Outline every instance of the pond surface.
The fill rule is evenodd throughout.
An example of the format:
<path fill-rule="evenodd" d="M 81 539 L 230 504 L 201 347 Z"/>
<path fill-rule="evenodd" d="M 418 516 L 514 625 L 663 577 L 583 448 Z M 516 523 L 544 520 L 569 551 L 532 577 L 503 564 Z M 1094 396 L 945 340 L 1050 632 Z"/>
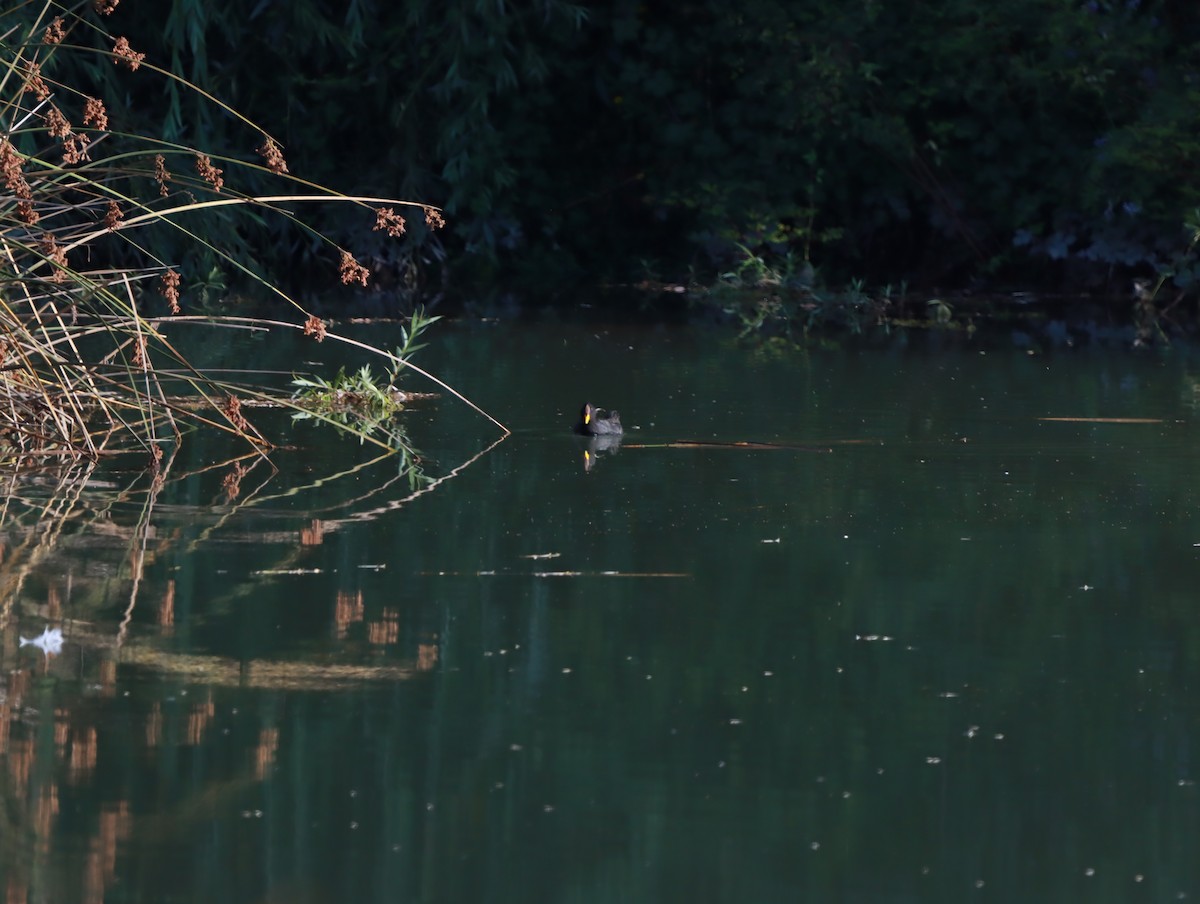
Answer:
<path fill-rule="evenodd" d="M 148 474 L 117 470 L 26 475 L 11 481 L 3 513 L 0 876 L 8 902 L 641 901 L 1164 901 L 1200 895 L 1200 616 L 1200 497 L 1196 369 L 1188 356 L 944 346 L 923 337 L 873 351 L 803 351 L 748 345 L 694 327 L 439 324 L 418 360 L 507 424 L 509 437 L 448 396 L 410 411 L 407 431 L 422 456 L 420 477 L 325 429 L 295 428 L 297 449 L 225 465 L 209 437 L 192 437 L 155 488 Z M 620 448 L 592 448 L 568 431 L 583 400 L 620 409 L 628 431 Z M 63 653 L 50 658 L 18 640 L 61 626 Z M 283 361 L 316 357 L 310 344 L 284 348 Z M 253 343 L 247 339 L 230 360 L 265 359 Z"/>

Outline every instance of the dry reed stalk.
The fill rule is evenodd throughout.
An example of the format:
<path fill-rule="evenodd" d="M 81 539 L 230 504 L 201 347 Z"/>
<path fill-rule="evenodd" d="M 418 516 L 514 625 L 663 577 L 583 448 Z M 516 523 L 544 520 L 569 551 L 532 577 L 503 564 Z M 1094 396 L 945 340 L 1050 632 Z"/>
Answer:
<path fill-rule="evenodd" d="M 216 242 L 190 230 L 180 221 L 186 214 L 239 205 L 276 211 L 306 230 L 305 223 L 281 205 L 318 201 L 359 205 L 374 217 L 375 228 L 399 239 L 407 226 L 397 207 L 419 208 L 431 229 L 445 225 L 440 211 L 429 205 L 392 199 L 341 195 L 292 175 L 278 140 L 201 88 L 153 64 L 123 36 L 110 34 L 84 7 L 63 8 L 47 0 L 0 12 L 0 183 L 9 196 L 0 198 L 0 281 L 0 454 L 70 454 L 92 459 L 107 451 L 141 447 L 157 462 L 162 453 L 160 429 L 168 424 L 177 443 L 181 434 L 176 417 L 236 432 L 260 450 L 270 445 L 243 414 L 240 399 L 270 397 L 260 386 L 227 384 L 192 366 L 161 333 L 158 320 L 141 312 L 154 299 L 138 285 L 152 279 L 172 316 L 184 311 L 183 274 L 168 262 L 148 257 L 140 268 L 92 267 L 87 262 L 108 257 L 107 242 L 144 254 L 134 237 L 142 228 L 174 228 L 295 308 L 303 322 L 286 325 L 320 341 L 330 335 L 325 324 L 282 290 L 232 259 Z M 87 53 L 107 57 L 133 77 L 150 73 L 186 86 L 233 116 L 256 136 L 261 166 L 144 136 L 111 134 L 104 100 L 53 78 L 56 54 Z M 304 190 L 298 193 L 251 196 L 240 193 L 230 181 L 244 166 L 264 170 Z M 158 369 L 165 364 L 210 406 L 211 417 L 170 403 Z M 368 285 L 370 272 L 351 252 L 322 237 L 337 258 L 337 276 L 343 284 Z M 97 36 L 104 43 L 91 49 L 69 42 L 74 31 Z M 118 0 L 94 0 L 92 12 L 101 17 L 113 14 Z M 188 156 L 194 169 L 168 170 L 169 156 Z M 474 408 L 482 410 L 434 376 L 407 364 Z M 144 197 L 131 190 L 148 183 L 152 188 Z M 386 356 L 384 351 L 353 341 L 352 345 Z M 125 438 L 124 443 L 111 440 L 113 430 Z"/>

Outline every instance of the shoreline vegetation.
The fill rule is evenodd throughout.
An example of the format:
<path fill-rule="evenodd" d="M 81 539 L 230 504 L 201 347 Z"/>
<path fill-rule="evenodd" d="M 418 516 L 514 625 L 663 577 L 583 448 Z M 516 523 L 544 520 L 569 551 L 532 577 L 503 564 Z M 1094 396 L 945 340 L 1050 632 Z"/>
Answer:
<path fill-rule="evenodd" d="M 254 218 L 276 216 L 324 248 L 323 258 L 337 260 L 329 285 L 367 285 L 371 272 L 352 253 L 306 223 L 294 209 L 309 202 L 344 205 L 372 221 L 374 230 L 396 239 L 406 231 L 406 213 L 419 215 L 430 230 L 445 225 L 439 208 L 417 202 L 339 193 L 291 174 L 280 141 L 197 85 L 154 65 L 122 35 L 110 33 L 102 24 L 117 6 L 116 0 L 96 0 L 67 7 L 55 3 L 25 4 L 0 15 L 0 282 L 0 459 L 10 463 L 59 457 L 91 459 L 138 450 L 156 467 L 179 446 L 186 429 L 216 429 L 237 436 L 261 454 L 276 444 L 253 425 L 245 409 L 266 404 L 293 409 L 298 416 L 331 423 L 385 449 L 394 447 L 402 434 L 377 428 L 401 406 L 355 419 L 303 393 L 277 393 L 253 378 L 230 382 L 185 359 L 171 338 L 177 328 L 200 326 L 300 331 L 314 342 L 343 341 L 383 363 L 392 399 L 402 398 L 394 386 L 403 370 L 415 371 L 478 410 L 455 390 L 411 363 L 416 337 L 434 320 L 415 311 L 402 347 L 392 352 L 340 336 L 271 278 L 232 256 L 223 246 L 224 235 L 195 227 L 193 216 L 235 208 Z M 61 57 L 100 60 L 129 79 L 157 78 L 199 96 L 238 123 L 259 159 L 222 156 L 185 143 L 124 131 L 110 121 L 112 103 L 78 82 L 59 80 Z M 283 304 L 295 319 L 287 321 L 225 316 L 188 310 L 194 277 L 154 251 L 153 232 L 164 230 L 201 249 Z M 293 191 L 247 195 L 237 188 L 239 174 L 247 171 L 279 180 Z M 369 364 L 357 373 L 363 386 L 376 385 Z"/>
<path fill-rule="evenodd" d="M 653 295 L 683 295 L 693 307 L 735 325 L 740 336 L 807 340 L 810 336 L 834 334 L 860 336 L 873 332 L 889 333 L 899 329 L 940 329 L 972 335 L 981 328 L 1007 324 L 1042 329 L 1054 344 L 1074 345 L 1079 338 L 1127 343 L 1134 348 L 1171 344 L 1173 338 L 1194 336 L 1200 328 L 1200 312 L 1195 295 L 1176 281 L 1177 271 L 1165 270 L 1154 279 L 1132 279 L 1125 295 L 1068 294 L 1032 291 L 918 292 L 903 284 L 871 288 L 858 279 L 839 289 L 823 285 L 808 260 L 797 266 L 790 256 L 774 266 L 770 259 L 744 248 L 740 264 L 706 283 L 698 281 L 683 285 L 643 283 L 639 290 Z M 1200 241 L 1200 213 L 1198 209 L 1187 226 L 1191 239 L 1177 266 L 1190 270 L 1197 262 L 1196 251 Z"/>
<path fill-rule="evenodd" d="M 400 196 L 432 200 L 447 213 L 447 228 L 429 231 L 417 216 L 397 242 L 340 209 L 312 211 L 376 273 L 366 290 L 356 292 L 356 314 L 404 314 L 418 301 L 432 309 L 436 296 L 472 301 L 489 293 L 571 297 L 581 288 L 651 282 L 713 286 L 754 256 L 779 270 L 811 264 L 820 276 L 813 285 L 875 294 L 904 285 L 960 309 L 959 295 L 1007 291 L 1114 299 L 1117 318 L 1130 310 L 1131 285 L 1168 278 L 1154 304 L 1161 312 L 1183 291 L 1194 301 L 1200 277 L 1187 223 L 1200 203 L 1195 167 L 1200 146 L 1200 6 L 1169 0 L 1004 0 L 983 6 L 974 0 L 921 4 L 698 0 L 685 6 L 587 0 L 546 0 L 534 11 L 512 4 L 381 2 L 259 4 L 249 16 L 236 0 L 168 0 L 154 5 L 124 0 L 130 41 L 254 119 L 278 124 L 289 153 L 313 179 L 365 196 L 377 185 L 396 186 Z M 138 90 L 136 112 L 149 131 L 171 140 L 196 133 L 214 147 L 237 146 L 237 123 L 200 97 L 168 82 L 165 94 Z M 230 236 L 285 268 L 322 266 L 283 234 L 283 221 L 263 221 L 261 234 Z"/>

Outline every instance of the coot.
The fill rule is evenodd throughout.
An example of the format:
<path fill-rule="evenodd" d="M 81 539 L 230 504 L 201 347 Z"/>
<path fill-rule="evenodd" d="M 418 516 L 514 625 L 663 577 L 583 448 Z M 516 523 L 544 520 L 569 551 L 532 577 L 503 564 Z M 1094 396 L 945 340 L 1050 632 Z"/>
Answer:
<path fill-rule="evenodd" d="M 582 407 L 580 414 L 580 421 L 572 427 L 574 432 L 581 435 L 590 436 L 621 435 L 623 431 L 618 411 L 614 410 L 606 417 L 600 417 L 599 412 L 605 409 L 595 409 L 589 402 Z"/>

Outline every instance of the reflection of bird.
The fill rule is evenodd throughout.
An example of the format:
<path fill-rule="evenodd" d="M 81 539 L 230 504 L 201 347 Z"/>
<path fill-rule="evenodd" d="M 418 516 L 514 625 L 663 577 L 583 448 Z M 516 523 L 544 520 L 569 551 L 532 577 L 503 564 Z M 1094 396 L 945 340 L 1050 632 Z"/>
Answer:
<path fill-rule="evenodd" d="M 610 456 L 615 454 L 621 449 L 622 435 L 618 433 L 590 437 L 585 441 L 584 462 L 585 472 L 590 472 L 603 453 Z"/>
<path fill-rule="evenodd" d="M 614 410 L 606 417 L 600 417 L 597 412 L 604 410 L 594 408 L 590 403 L 586 403 L 581 410 L 579 422 L 573 428 L 574 432 L 581 435 L 594 436 L 621 435 L 623 431 L 618 412 Z"/>

